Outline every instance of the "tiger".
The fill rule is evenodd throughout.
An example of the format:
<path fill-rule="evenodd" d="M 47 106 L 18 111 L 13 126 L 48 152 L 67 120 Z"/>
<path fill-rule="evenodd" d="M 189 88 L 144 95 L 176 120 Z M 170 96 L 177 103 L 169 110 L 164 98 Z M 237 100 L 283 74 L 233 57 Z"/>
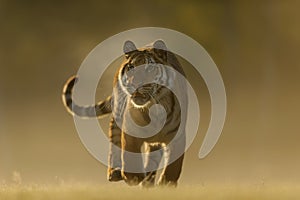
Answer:
<path fill-rule="evenodd" d="M 117 114 L 110 117 L 109 130 L 110 151 L 108 157 L 108 162 L 107 179 L 112 182 L 124 180 L 129 185 L 139 185 L 146 186 L 162 185 L 177 186 L 182 169 L 185 145 L 185 131 L 182 135 L 176 147 L 177 150 L 181 150 L 182 154 L 172 162 L 165 165 L 160 175 L 156 181 L 157 170 L 162 160 L 167 160 L 171 157 L 174 150 L 166 148 L 175 136 L 181 123 L 185 127 L 185 115 L 182 119 L 180 104 L 176 96 L 166 85 L 172 87 L 176 81 L 174 78 L 170 78 L 164 68 L 156 67 L 160 65 L 167 65 L 178 72 L 185 77 L 184 71 L 175 54 L 170 51 L 163 40 L 157 40 L 150 45 L 138 49 L 132 41 L 128 40 L 123 44 L 124 61 L 116 72 L 113 81 L 113 93 L 104 100 L 99 102 L 94 105 L 85 106 L 77 105 L 72 98 L 72 93 L 74 86 L 80 77 L 72 76 L 65 84 L 62 96 L 64 104 L 68 111 L 73 115 L 90 118 L 103 116 L 115 112 Z M 127 120 L 126 115 L 124 113 L 128 111 L 136 124 L 140 126 L 144 126 L 150 123 L 149 111 L 150 107 L 158 103 L 163 106 L 166 112 L 166 120 L 163 128 L 156 134 L 148 138 L 143 138 L 137 137 L 125 132 L 122 126 L 118 124 L 116 115 L 123 120 Z M 125 152 L 141 153 L 144 146 L 147 157 L 144 162 L 142 156 L 132 163 L 126 159 Z M 142 162 L 145 172 L 134 173 L 126 170 L 126 166 L 133 165 L 140 165 Z M 142 81 L 150 77 L 154 77 L 158 81 L 154 83 L 149 83 L 142 85 L 133 85 Z M 143 67 L 138 74 L 130 73 L 137 68 L 142 65 Z M 186 95 L 184 89 L 181 94 Z M 134 91 L 133 86 L 137 87 Z M 151 152 L 157 152 L 152 155 Z M 164 84 L 159 84 L 157 82 Z"/>

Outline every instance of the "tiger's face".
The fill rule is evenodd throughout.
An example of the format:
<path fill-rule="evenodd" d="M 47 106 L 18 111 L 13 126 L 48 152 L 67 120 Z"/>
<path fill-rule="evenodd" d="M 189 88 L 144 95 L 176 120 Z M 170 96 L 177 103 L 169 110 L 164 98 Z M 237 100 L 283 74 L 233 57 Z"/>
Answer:
<path fill-rule="evenodd" d="M 166 53 L 166 46 L 161 40 L 154 42 L 153 47 L 142 49 L 136 49 L 135 45 L 130 41 L 125 42 L 124 47 L 124 51 L 126 55 L 125 60 L 123 64 L 119 73 L 119 81 L 121 81 L 122 88 L 129 96 L 130 94 L 131 101 L 135 107 L 143 107 L 147 105 L 151 100 L 155 100 L 157 93 L 159 93 L 162 86 L 160 85 L 164 80 L 165 77 L 163 65 L 167 64 Z"/>

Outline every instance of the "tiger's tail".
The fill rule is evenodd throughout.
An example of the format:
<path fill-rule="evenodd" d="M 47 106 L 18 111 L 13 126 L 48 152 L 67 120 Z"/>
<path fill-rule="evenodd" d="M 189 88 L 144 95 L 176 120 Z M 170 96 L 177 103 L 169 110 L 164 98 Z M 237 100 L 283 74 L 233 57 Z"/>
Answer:
<path fill-rule="evenodd" d="M 69 113 L 73 114 L 71 115 L 76 115 L 80 117 L 88 117 L 86 118 L 100 117 L 106 114 L 108 114 L 112 112 L 111 103 L 111 96 L 109 96 L 106 100 L 102 101 L 99 102 L 94 105 L 88 106 L 80 106 L 75 103 L 72 98 L 73 89 L 78 79 L 76 76 L 73 76 L 69 78 L 64 87 L 62 97 L 63 102 Z"/>

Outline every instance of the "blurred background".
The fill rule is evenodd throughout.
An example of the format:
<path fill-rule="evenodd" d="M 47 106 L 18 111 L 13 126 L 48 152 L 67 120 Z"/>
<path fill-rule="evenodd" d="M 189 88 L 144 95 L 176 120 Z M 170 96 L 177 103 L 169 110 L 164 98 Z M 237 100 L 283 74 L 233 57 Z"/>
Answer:
<path fill-rule="evenodd" d="M 61 100 L 62 87 L 67 79 L 77 71 L 81 63 L 90 51 L 103 40 L 122 31 L 138 27 L 155 26 L 173 29 L 189 35 L 201 44 L 211 56 L 219 68 L 223 78 L 227 92 L 228 108 L 226 123 L 219 141 L 212 152 L 204 160 L 199 160 L 197 155 L 210 117 L 210 103 L 205 84 L 195 81 L 192 68 L 187 69 L 189 79 L 200 92 L 198 96 L 200 101 L 202 119 L 199 134 L 187 153 L 181 178 L 181 184 L 255 184 L 259 185 L 270 184 L 299 184 L 300 176 L 300 147 L 299 143 L 300 95 L 300 70 L 299 59 L 300 37 L 299 13 L 300 1 L 293 0 L 279 1 L 175 1 L 157 0 L 145 1 L 16 1 L 0 0 L 0 158 L 0 182 L 49 183 L 68 181 L 101 183 L 111 185 L 106 180 L 106 167 L 92 157 L 81 143 L 74 126 L 73 119 L 66 111 Z M 100 81 L 97 95 L 102 98 L 105 90 L 110 91 L 112 74 L 108 72 L 106 78 Z M 107 118 L 101 121 L 102 127 L 107 130 Z"/>

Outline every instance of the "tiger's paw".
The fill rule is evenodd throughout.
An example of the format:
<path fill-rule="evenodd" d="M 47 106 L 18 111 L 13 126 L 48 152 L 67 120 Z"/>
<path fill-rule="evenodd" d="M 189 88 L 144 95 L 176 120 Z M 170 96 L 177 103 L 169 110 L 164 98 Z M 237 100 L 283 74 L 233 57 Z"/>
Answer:
<path fill-rule="evenodd" d="M 177 186 L 177 180 L 167 180 L 165 176 L 162 176 L 158 182 L 158 186 L 165 187 L 169 187 L 173 188 L 171 187 L 176 188 Z"/>
<path fill-rule="evenodd" d="M 112 168 L 108 170 L 108 180 L 111 182 L 115 182 L 123 180 L 122 173 L 121 174 L 121 169 L 119 168 Z"/>
<path fill-rule="evenodd" d="M 133 186 L 137 185 L 141 183 L 145 177 L 145 174 L 143 173 L 131 173 L 123 172 L 123 178 L 126 183 L 131 186 Z"/>
<path fill-rule="evenodd" d="M 155 186 L 155 180 L 156 174 L 152 173 L 149 173 L 144 179 L 141 183 L 140 185 L 144 188 L 150 188 Z"/>

